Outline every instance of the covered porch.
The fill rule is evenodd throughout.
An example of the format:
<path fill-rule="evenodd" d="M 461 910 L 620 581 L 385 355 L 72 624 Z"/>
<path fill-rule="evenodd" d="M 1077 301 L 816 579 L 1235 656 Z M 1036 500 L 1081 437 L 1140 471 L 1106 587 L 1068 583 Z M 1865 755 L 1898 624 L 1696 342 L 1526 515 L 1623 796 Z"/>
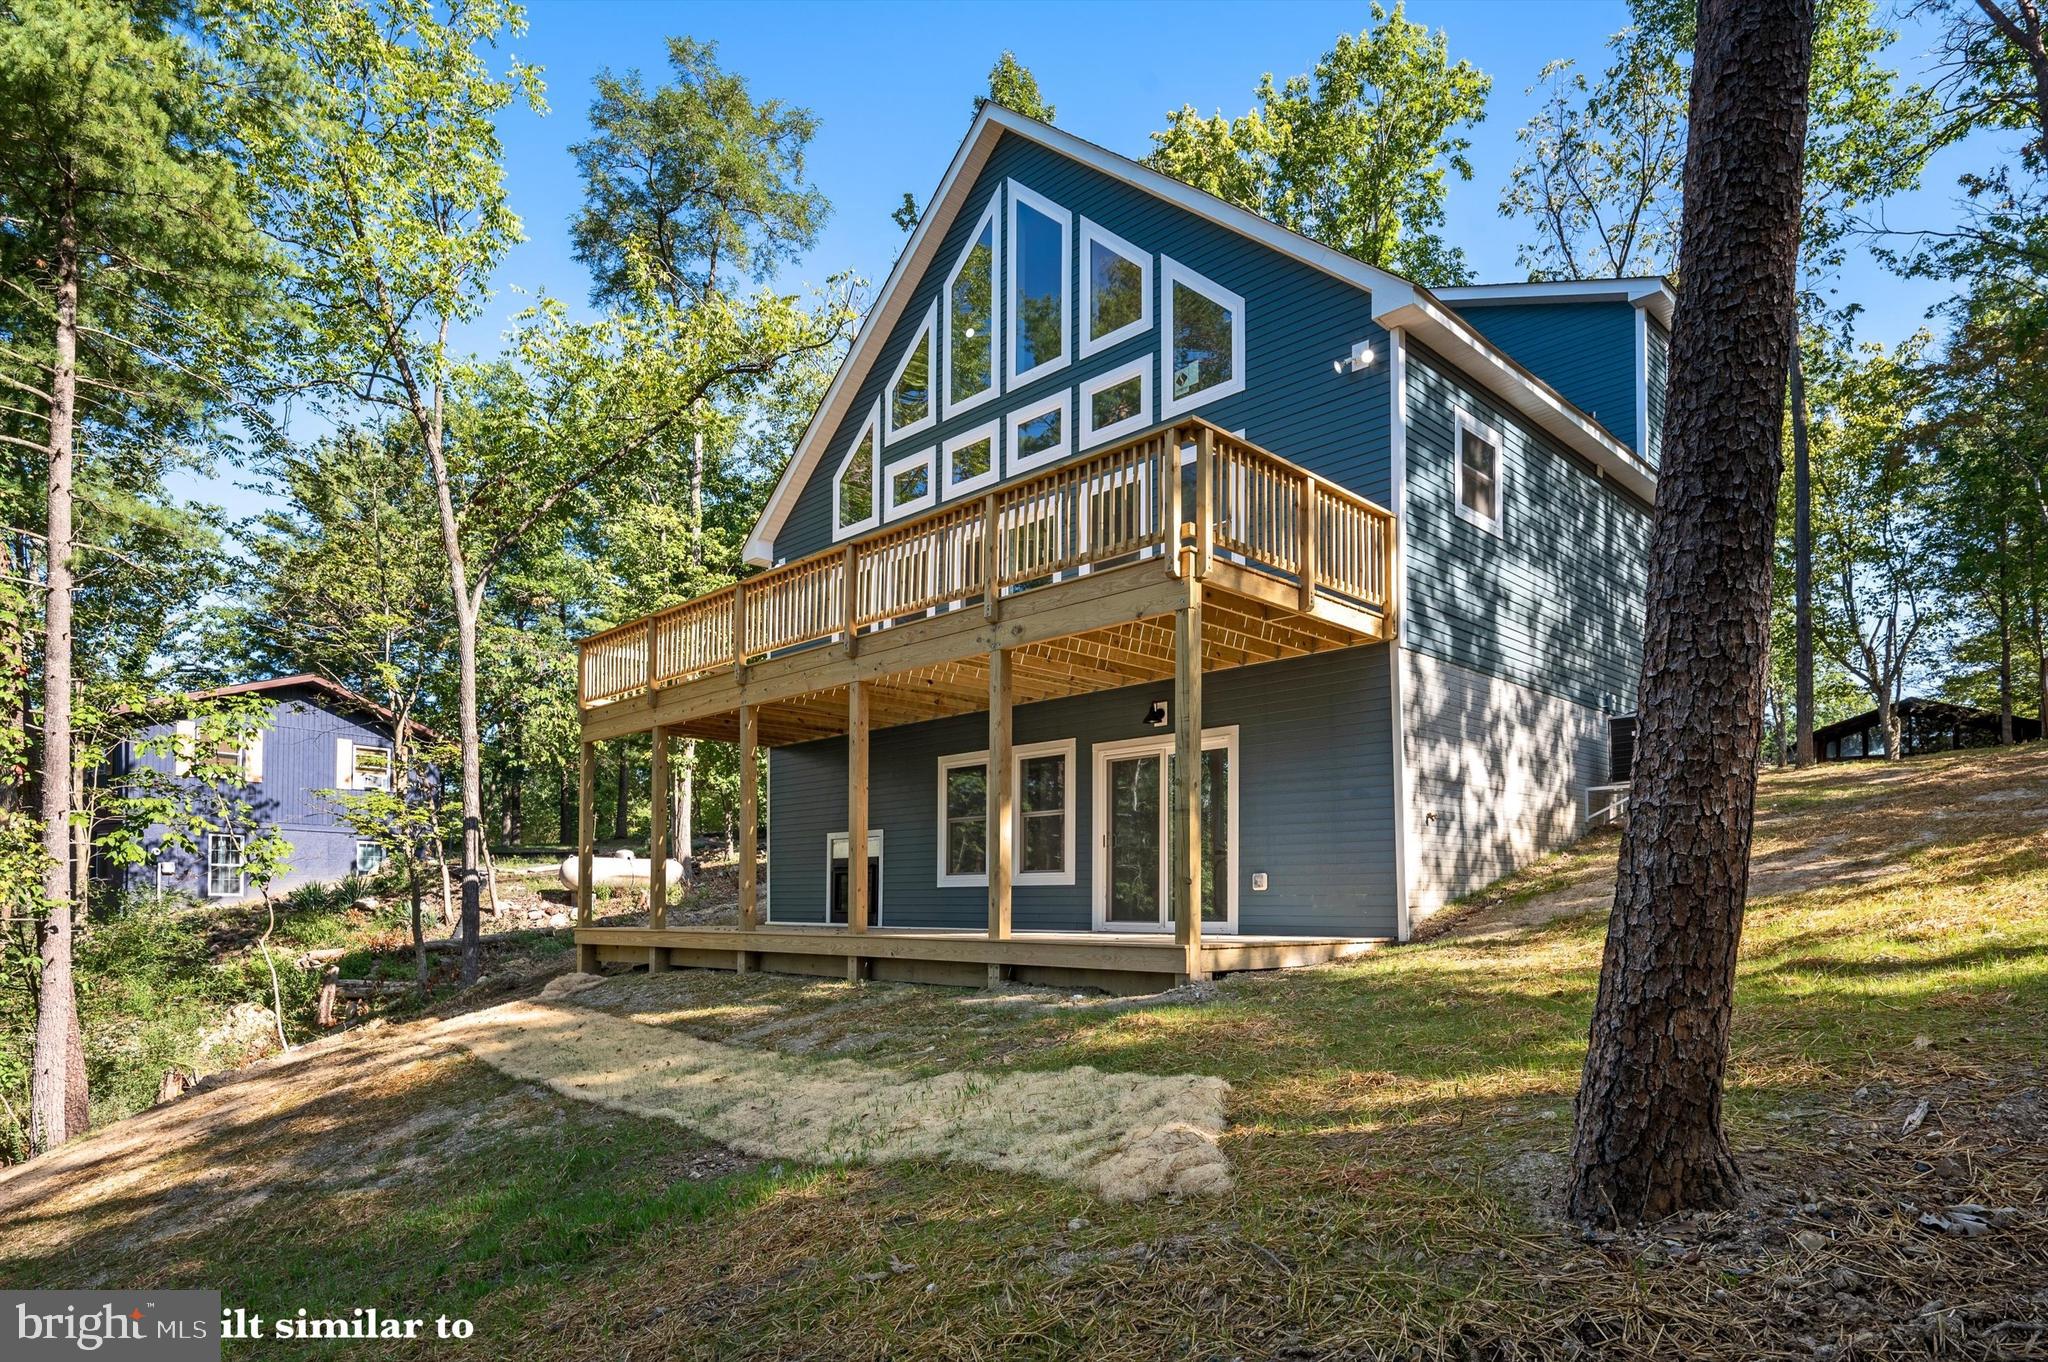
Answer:
<path fill-rule="evenodd" d="M 576 943 L 585 969 L 604 961 L 978 984 L 1008 978 L 1133 990 L 1239 970 L 1316 963 L 1367 950 L 1379 937 L 1203 933 L 1203 675 L 1382 642 L 1395 633 L 1393 520 L 1385 510 L 1198 419 L 1167 427 L 606 632 L 582 643 L 582 746 Z M 1016 931 L 1011 924 L 1016 865 L 1013 713 L 1020 705 L 1168 681 L 1171 760 L 1160 796 L 1164 847 L 1161 931 Z M 653 801 L 649 922 L 644 926 L 597 926 L 592 919 L 596 744 L 642 733 L 651 736 L 656 788 L 664 788 L 673 739 L 730 741 L 739 745 L 739 921 L 736 927 L 685 927 L 666 923 L 666 801 Z M 867 872 L 871 735 L 878 730 L 974 713 L 986 713 L 986 924 L 971 931 L 874 923 Z M 759 748 L 845 738 L 844 923 L 763 924 L 757 872 L 760 844 Z"/>

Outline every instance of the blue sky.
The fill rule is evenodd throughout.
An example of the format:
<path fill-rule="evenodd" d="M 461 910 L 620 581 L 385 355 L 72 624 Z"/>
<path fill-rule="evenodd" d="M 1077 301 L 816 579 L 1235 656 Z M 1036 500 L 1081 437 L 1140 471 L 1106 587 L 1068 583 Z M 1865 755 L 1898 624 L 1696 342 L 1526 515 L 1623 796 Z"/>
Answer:
<path fill-rule="evenodd" d="M 508 50 L 544 68 L 549 114 L 508 113 L 502 126 L 509 192 L 529 238 L 505 260 L 491 310 L 461 341 L 490 350 L 508 317 L 540 290 L 582 305 L 588 278 L 569 252 L 568 225 L 582 194 L 568 147 L 583 136 L 592 79 L 600 69 L 641 68 L 652 83 L 666 77 L 664 36 L 686 34 L 719 42 L 721 64 L 748 77 L 756 95 L 809 106 L 823 125 L 809 152 L 809 170 L 834 207 L 815 248 L 784 283 L 817 282 L 848 268 L 877 284 L 885 277 L 905 239 L 888 217 L 906 190 L 926 201 L 964 132 L 992 61 L 1007 47 L 1035 72 L 1063 127 L 1128 156 L 1143 156 L 1166 111 L 1188 102 L 1204 112 L 1243 113 L 1261 74 L 1304 72 L 1340 32 L 1363 27 L 1368 9 L 1360 3 L 771 3 L 657 3 L 653 0 L 539 0 L 529 8 L 529 28 Z M 1520 278 L 1515 249 L 1528 228 L 1498 216 L 1497 203 L 1516 156 L 1515 134 L 1537 103 L 1526 91 L 1545 61 L 1568 55 L 1597 71 L 1606 37 L 1626 24 L 1625 5 L 1602 0 L 1414 2 L 1409 17 L 1447 32 L 1453 57 L 1469 60 L 1495 78 L 1485 122 L 1471 132 L 1474 180 L 1450 188 L 1447 231 L 1483 280 Z M 1891 342 L 1913 331 L 1942 290 L 1924 281 L 1899 280 L 1858 251 L 1841 283 L 1842 296 L 1865 303 L 1864 335 Z M 1965 145 L 1939 157 L 1922 189 L 1889 202 L 1885 216 L 1895 228 L 1951 221 L 1956 173 L 1986 158 L 1985 148 Z M 1909 24 L 1892 62 L 1912 74 L 1922 70 L 1928 33 Z M 204 491 L 210 499 L 243 500 L 218 482 Z"/>

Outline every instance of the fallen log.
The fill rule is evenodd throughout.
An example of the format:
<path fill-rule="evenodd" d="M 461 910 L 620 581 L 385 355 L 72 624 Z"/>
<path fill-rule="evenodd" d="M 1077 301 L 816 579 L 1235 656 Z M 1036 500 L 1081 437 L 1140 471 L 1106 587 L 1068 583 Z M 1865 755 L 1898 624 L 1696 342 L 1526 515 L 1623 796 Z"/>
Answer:
<path fill-rule="evenodd" d="M 307 950 L 299 955 L 296 962 L 301 968 L 312 969 L 331 964 L 345 956 L 360 951 L 375 955 L 381 951 L 390 953 L 411 952 L 414 943 L 407 941 L 397 945 L 386 947 L 368 946 L 341 948 L 322 948 Z M 541 927 L 482 934 L 478 939 L 486 946 L 512 942 L 525 938 L 548 936 L 570 929 Z M 464 943 L 461 937 L 429 938 L 421 944 L 428 954 L 460 952 Z"/>
<path fill-rule="evenodd" d="M 338 997 L 353 999 L 399 996 L 416 993 L 419 987 L 415 981 L 370 980 L 357 979 L 337 979 L 334 984 Z"/>

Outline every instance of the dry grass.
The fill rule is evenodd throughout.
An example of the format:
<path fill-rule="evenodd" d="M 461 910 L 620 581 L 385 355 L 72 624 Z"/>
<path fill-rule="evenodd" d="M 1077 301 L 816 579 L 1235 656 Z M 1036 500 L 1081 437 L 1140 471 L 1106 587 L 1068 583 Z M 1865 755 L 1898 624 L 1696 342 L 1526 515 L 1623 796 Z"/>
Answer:
<path fill-rule="evenodd" d="M 144 1117 L 0 1183 L 0 1276 L 25 1285 L 125 1281 L 222 1286 L 253 1309 L 324 1299 L 420 1314 L 452 1309 L 479 1320 L 474 1341 L 432 1345 L 435 1358 L 876 1357 L 1430 1357 L 1971 1358 L 2048 1356 L 2048 1077 L 2041 1069 L 2048 1032 L 2048 747 L 1766 777 L 1739 991 L 1727 1114 L 1753 1193 L 1740 1210 L 1588 1239 L 1553 1212 L 1602 938 L 1598 881 L 1611 865 L 1611 841 L 1553 858 L 1466 909 L 1437 940 L 1334 967 L 1240 980 L 1155 1006 L 685 973 L 617 982 L 586 998 L 615 1017 L 810 1064 L 863 1055 L 926 1076 L 942 1073 L 1210 1073 L 1230 1082 L 1232 1196 L 1111 1204 L 1061 1183 L 932 1161 L 806 1171 L 754 1163 L 692 1179 L 717 1154 L 674 1127 L 518 1086 L 467 1059 L 405 1050 L 409 1027 L 347 1062 L 358 1088 L 335 1088 L 333 1070 L 273 1071 Z M 373 1136 L 446 1108 L 473 1139 L 420 1130 L 412 1152 L 450 1146 L 425 1198 Z M 1959 1205 L 2017 1209 L 1972 1238 L 1921 1222 Z M 319 1170 L 359 1162 L 398 1180 L 383 1188 L 336 1187 Z M 205 1226 L 169 1243 L 139 1240 L 134 1226 L 168 1213 Z M 1509 921 L 1562 894 L 1581 906 L 1544 920 Z M 514 1127 L 474 1114 L 516 1096 Z M 77 1179 L 90 1167 L 124 1180 L 103 1191 Z"/>

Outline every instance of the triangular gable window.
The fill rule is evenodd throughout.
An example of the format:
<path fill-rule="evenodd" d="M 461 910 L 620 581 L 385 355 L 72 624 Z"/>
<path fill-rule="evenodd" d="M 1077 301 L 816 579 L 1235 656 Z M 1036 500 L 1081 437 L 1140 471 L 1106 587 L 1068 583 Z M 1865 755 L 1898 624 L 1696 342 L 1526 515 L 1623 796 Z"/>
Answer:
<path fill-rule="evenodd" d="M 996 284 L 998 203 L 993 197 L 946 282 L 943 358 L 945 410 L 951 416 L 994 398 L 998 382 L 995 340 L 1000 328 L 999 302 Z"/>
<path fill-rule="evenodd" d="M 892 441 L 918 433 L 932 426 L 937 418 L 937 405 L 933 388 L 938 307 L 936 301 L 930 308 L 891 379 L 887 397 L 888 437 Z"/>
<path fill-rule="evenodd" d="M 834 538 L 842 538 L 874 526 L 878 520 L 876 495 L 878 406 L 856 434 L 847 454 L 838 466 L 833 485 L 834 517 Z"/>

